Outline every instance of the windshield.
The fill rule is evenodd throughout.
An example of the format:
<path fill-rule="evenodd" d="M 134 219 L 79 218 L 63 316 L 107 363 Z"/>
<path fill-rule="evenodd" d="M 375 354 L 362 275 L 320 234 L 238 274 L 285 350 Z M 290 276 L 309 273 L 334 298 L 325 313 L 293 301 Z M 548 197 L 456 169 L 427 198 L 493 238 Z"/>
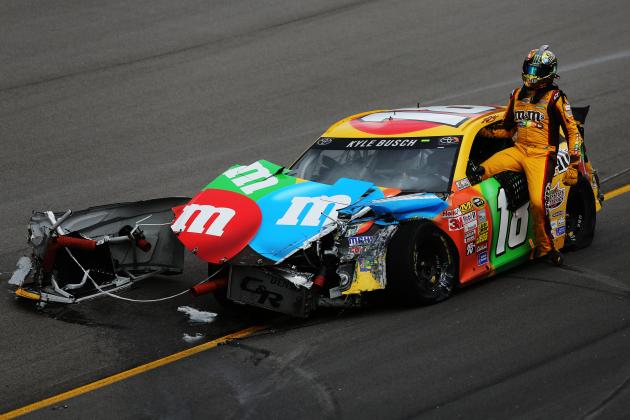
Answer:
<path fill-rule="evenodd" d="M 363 139 L 327 138 L 320 138 L 293 166 L 293 175 L 305 179 L 333 185 L 339 178 L 348 178 L 369 181 L 379 186 L 399 189 L 408 192 L 449 192 L 451 183 L 451 178 L 461 138 L 456 136 L 446 137 L 412 138 Z"/>

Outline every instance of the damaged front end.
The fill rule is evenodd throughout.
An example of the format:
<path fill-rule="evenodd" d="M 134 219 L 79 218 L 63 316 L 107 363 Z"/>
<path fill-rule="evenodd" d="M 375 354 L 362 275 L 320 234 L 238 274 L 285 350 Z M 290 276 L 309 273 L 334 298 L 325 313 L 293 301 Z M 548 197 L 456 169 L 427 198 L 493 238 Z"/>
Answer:
<path fill-rule="evenodd" d="M 318 307 L 354 307 L 362 305 L 364 293 L 387 288 L 387 253 L 401 222 L 411 219 L 432 219 L 447 206 L 444 197 L 426 193 L 400 195 L 400 190 L 380 189 L 370 182 L 346 178 L 327 184 L 295 178 L 283 167 L 262 160 L 247 166 L 237 165 L 224 172 L 192 198 L 178 197 L 94 207 L 76 212 L 56 213 L 48 211 L 34 213 L 29 224 L 29 242 L 33 248 L 31 256 L 22 258 L 11 280 L 18 296 L 40 302 L 77 303 L 104 295 L 112 295 L 143 279 L 160 274 L 180 274 L 183 270 L 184 248 L 209 264 L 209 277 L 191 288 L 193 294 L 215 293 L 217 298 L 305 318 Z"/>
<path fill-rule="evenodd" d="M 396 197 L 362 200 L 339 211 L 335 222 L 324 228 L 314 241 L 308 241 L 297 251 L 284 260 L 274 265 L 266 265 L 261 258 L 256 265 L 247 264 L 252 260 L 236 258 L 231 264 L 227 284 L 227 298 L 240 303 L 259 307 L 300 317 L 305 317 L 318 307 L 358 307 L 364 305 L 366 293 L 385 289 L 387 285 L 387 250 L 401 222 L 413 219 L 432 218 L 447 206 L 443 198 L 432 194 L 413 194 Z"/>
<path fill-rule="evenodd" d="M 15 287 L 17 296 L 37 301 L 41 306 L 49 302 L 64 303 L 77 303 L 103 295 L 124 290 L 136 282 L 158 274 L 168 275 L 181 273 L 183 269 L 184 248 L 170 229 L 173 218 L 172 208 L 186 203 L 189 199 L 185 196 L 94 207 L 74 212 L 58 213 L 50 211 L 34 212 L 29 222 L 28 241 L 32 248 L 31 257 L 22 257 L 18 262 L 18 268 L 8 282 Z"/>

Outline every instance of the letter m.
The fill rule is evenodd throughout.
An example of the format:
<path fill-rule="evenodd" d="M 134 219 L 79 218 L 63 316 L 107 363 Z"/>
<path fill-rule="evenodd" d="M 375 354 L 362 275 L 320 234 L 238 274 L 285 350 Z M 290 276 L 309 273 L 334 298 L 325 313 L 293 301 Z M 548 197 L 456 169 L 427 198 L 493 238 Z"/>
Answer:
<path fill-rule="evenodd" d="M 278 183 L 278 179 L 272 176 L 271 172 L 259 162 L 256 162 L 247 166 L 239 166 L 225 171 L 224 174 L 229 179 L 246 194 L 251 194 L 256 191 L 264 188 L 272 186 Z"/>
<path fill-rule="evenodd" d="M 182 232 L 201 233 L 214 236 L 222 236 L 226 226 L 235 215 L 235 210 L 228 208 L 224 208 L 207 205 L 190 204 L 185 207 L 180 215 L 170 228 L 176 233 Z M 206 227 L 211 218 L 213 218 L 210 224 Z"/>
<path fill-rule="evenodd" d="M 336 196 L 302 197 L 293 197 L 291 204 L 286 213 L 275 223 L 278 225 L 285 225 L 318 226 L 322 224 L 322 217 L 326 218 L 322 225 L 326 225 L 337 219 L 337 213 L 339 209 L 348 206 L 351 201 L 351 197 L 344 195 L 334 195 Z M 303 215 L 301 222 L 299 217 Z"/>

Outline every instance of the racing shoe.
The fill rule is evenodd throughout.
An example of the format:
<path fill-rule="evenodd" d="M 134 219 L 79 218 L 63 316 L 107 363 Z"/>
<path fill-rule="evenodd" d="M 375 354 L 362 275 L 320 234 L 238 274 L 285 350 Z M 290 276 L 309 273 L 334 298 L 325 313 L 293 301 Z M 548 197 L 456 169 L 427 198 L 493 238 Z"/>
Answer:
<path fill-rule="evenodd" d="M 552 249 L 547 255 L 548 261 L 552 264 L 559 267 L 563 265 L 563 257 L 560 251 L 556 250 L 557 249 Z"/>
<path fill-rule="evenodd" d="M 545 253 L 536 252 L 536 259 L 540 261 L 546 261 L 554 265 L 559 267 L 563 265 L 563 258 L 562 254 L 555 248 Z"/>

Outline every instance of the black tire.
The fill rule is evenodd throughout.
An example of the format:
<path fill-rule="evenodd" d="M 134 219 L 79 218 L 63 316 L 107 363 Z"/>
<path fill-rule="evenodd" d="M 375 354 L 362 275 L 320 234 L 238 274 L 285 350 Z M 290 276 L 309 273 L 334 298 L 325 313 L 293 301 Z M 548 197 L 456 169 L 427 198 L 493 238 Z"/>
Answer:
<path fill-rule="evenodd" d="M 396 299 L 407 305 L 413 306 L 438 303 L 450 297 L 457 283 L 457 253 L 449 238 L 429 221 L 403 223 L 392 239 L 388 247 L 386 260 L 387 276 L 387 287 Z"/>
<path fill-rule="evenodd" d="M 596 222 L 596 214 L 594 196 L 591 187 L 585 179 L 581 177 L 578 184 L 570 189 L 566 210 L 566 226 L 564 251 L 572 251 L 588 247 L 591 243 L 594 237 Z"/>

